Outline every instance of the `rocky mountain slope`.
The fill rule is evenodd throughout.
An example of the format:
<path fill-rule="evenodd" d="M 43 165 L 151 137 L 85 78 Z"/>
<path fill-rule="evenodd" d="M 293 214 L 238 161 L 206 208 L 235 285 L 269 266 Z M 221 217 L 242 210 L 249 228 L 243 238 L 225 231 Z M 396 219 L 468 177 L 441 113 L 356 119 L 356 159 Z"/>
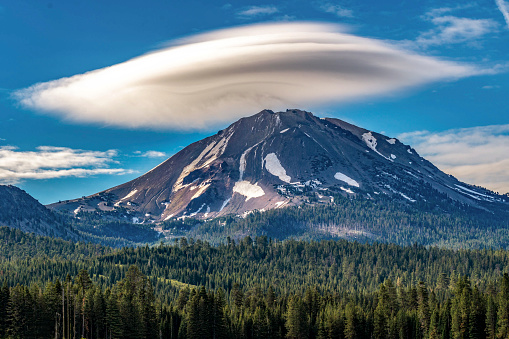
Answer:
<path fill-rule="evenodd" d="M 216 134 L 192 144 L 140 177 L 124 184 L 87 197 L 53 204 L 48 207 L 73 214 L 85 211 L 101 211 L 105 213 L 117 213 L 136 222 L 158 222 L 174 218 L 191 217 L 206 219 L 230 214 L 245 215 L 254 210 L 266 210 L 301 204 L 305 202 L 317 204 L 335 204 L 331 192 L 340 193 L 344 196 L 378 199 L 390 198 L 405 204 L 433 203 L 437 209 L 446 211 L 451 205 L 468 206 L 487 211 L 509 211 L 507 198 L 485 189 L 463 183 L 441 171 L 428 161 L 418 155 L 415 150 L 396 139 L 358 127 L 337 119 L 328 118 L 322 119 L 302 110 L 288 110 L 284 113 L 265 110 L 250 117 L 243 118 Z"/>
<path fill-rule="evenodd" d="M 24 191 L 14 186 L 8 186 L 0 185 L 0 226 L 7 226 L 19 229 L 23 231 L 47 236 L 58 237 L 68 239 L 78 239 L 78 235 L 62 220 L 62 217 L 54 213 Z"/>

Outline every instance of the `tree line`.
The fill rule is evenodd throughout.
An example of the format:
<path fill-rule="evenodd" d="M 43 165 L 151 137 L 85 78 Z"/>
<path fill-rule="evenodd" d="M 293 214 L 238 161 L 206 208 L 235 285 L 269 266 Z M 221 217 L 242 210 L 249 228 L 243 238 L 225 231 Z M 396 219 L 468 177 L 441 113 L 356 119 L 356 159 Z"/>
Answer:
<path fill-rule="evenodd" d="M 272 288 L 264 290 L 257 286 L 245 291 L 236 283 L 228 292 L 222 289 L 208 290 L 203 286 L 194 288 L 183 287 L 176 298 L 166 303 L 156 299 L 149 279 L 135 265 L 128 268 L 126 277 L 110 288 L 102 289 L 93 283 L 87 271 L 83 270 L 73 278 L 68 275 L 65 281 L 48 282 L 44 287 L 34 284 L 30 286 L 18 285 L 11 287 L 4 285 L 0 290 L 0 338 L 126 338 L 130 339 L 153 338 L 244 338 L 249 339 L 274 338 L 317 339 L 340 338 L 348 339 L 359 338 L 445 338 L 449 339 L 464 338 L 509 338 L 509 276 L 505 273 L 492 288 L 482 291 L 464 275 L 456 281 L 430 287 L 422 282 L 410 287 L 404 287 L 388 279 L 372 294 L 359 293 L 337 294 L 322 291 L 318 286 L 308 286 L 303 294 L 293 293 L 277 295 Z"/>

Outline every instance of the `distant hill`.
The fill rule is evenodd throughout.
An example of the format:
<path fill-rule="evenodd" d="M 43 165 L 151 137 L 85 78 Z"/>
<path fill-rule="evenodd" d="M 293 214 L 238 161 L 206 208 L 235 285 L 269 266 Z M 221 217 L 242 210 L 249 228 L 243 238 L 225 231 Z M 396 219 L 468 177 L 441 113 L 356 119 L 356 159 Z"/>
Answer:
<path fill-rule="evenodd" d="M 79 237 L 75 230 L 69 227 L 62 216 L 57 214 L 40 203 L 24 191 L 14 186 L 10 186 L 0 185 L 0 226 L 7 226 L 19 229 L 23 231 L 46 236 L 57 237 L 66 239 L 77 240 Z"/>

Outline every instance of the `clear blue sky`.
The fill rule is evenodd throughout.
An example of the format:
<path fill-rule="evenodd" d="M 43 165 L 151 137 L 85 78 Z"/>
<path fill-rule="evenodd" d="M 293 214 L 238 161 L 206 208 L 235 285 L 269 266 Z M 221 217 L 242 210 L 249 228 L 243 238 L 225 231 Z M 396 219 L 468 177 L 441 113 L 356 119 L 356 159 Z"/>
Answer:
<path fill-rule="evenodd" d="M 220 120 L 209 129 L 155 128 L 143 124 L 128 126 L 91 119 L 71 118 L 65 114 L 49 114 L 38 107 L 23 105 L 12 94 L 33 85 L 108 67 L 163 48 L 173 40 L 202 33 L 257 23 L 308 21 L 341 24 L 348 34 L 390 44 L 410 53 L 482 70 L 479 75 L 462 76 L 458 79 L 433 80 L 407 90 L 388 91 L 382 94 L 333 103 L 313 104 L 300 108 L 313 111 L 316 115 L 337 117 L 369 129 L 402 139 L 445 170 L 468 182 L 489 187 L 503 193 L 509 191 L 509 113 L 508 109 L 509 59 L 509 2 L 495 1 L 450 2 L 446 1 L 277 1 L 144 1 L 26 0 L 0 1 L 0 182 L 18 185 L 44 204 L 95 193 L 139 176 L 190 143 L 207 136 L 234 121 Z"/>

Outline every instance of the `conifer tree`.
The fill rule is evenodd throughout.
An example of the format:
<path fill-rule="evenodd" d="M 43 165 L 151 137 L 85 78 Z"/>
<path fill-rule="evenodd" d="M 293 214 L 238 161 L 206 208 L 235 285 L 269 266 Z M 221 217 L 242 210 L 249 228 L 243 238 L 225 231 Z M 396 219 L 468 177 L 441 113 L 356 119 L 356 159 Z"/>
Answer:
<path fill-rule="evenodd" d="M 309 329 L 308 318 L 306 312 L 305 306 L 304 304 L 299 296 L 293 296 L 289 301 L 286 316 L 286 325 L 287 333 L 286 337 L 293 339 L 304 339 L 309 337 Z"/>
<path fill-rule="evenodd" d="M 506 273 L 504 273 L 499 285 L 498 305 L 497 320 L 497 325 L 498 329 L 497 334 L 498 338 L 509 338 L 509 275 Z"/>

